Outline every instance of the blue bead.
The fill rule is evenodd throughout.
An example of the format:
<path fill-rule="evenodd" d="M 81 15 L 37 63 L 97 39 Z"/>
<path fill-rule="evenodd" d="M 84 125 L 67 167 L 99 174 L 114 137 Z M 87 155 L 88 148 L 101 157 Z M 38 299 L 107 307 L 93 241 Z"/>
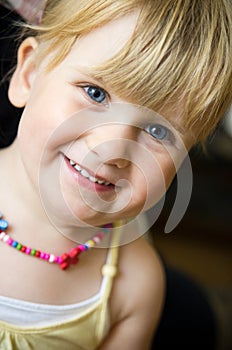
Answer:
<path fill-rule="evenodd" d="M 85 244 L 83 245 L 86 251 L 87 250 L 89 249 L 89 246 Z"/>
<path fill-rule="evenodd" d="M 7 221 L 2 219 L 0 219 L 0 229 L 2 230 L 6 230 L 7 229 L 9 225 Z"/>
<path fill-rule="evenodd" d="M 12 244 L 12 247 L 16 248 L 18 244 L 17 240 L 16 242 L 15 240 Z"/>

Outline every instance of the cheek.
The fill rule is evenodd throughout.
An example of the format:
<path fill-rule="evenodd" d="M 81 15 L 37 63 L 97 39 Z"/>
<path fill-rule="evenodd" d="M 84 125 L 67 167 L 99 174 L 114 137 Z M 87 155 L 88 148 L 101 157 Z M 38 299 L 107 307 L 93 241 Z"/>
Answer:
<path fill-rule="evenodd" d="M 131 200 L 129 204 L 130 209 L 135 211 L 137 215 L 140 211 L 145 211 L 156 203 L 157 203 L 164 193 L 166 189 L 166 180 L 162 170 L 158 163 L 148 164 L 143 163 L 139 170 L 137 166 L 133 170 L 131 178 L 130 176 L 131 190 Z"/>
<path fill-rule="evenodd" d="M 165 166 L 162 167 L 163 178 L 165 182 L 165 186 L 166 190 L 168 189 L 173 180 L 173 179 L 176 174 L 176 169 L 174 164 L 171 160 L 168 162 L 166 162 Z"/>
<path fill-rule="evenodd" d="M 35 118 L 35 114 L 30 112 L 26 107 L 20 121 L 18 132 L 18 143 L 21 155 L 25 165 L 31 168 L 29 172 L 38 172 L 40 160 L 44 151 L 46 148 L 47 137 L 46 130 L 46 126 L 43 122 L 38 119 L 40 118 Z"/>
<path fill-rule="evenodd" d="M 137 191 L 135 189 L 135 193 L 137 192 L 137 198 L 138 202 L 143 202 L 144 208 L 146 210 L 156 204 L 162 197 L 166 192 L 172 181 L 176 173 L 175 167 L 173 162 L 169 154 L 164 156 L 154 158 L 155 162 L 148 166 L 143 166 L 143 176 L 137 181 L 137 185 L 140 189 Z"/>
<path fill-rule="evenodd" d="M 77 107 L 75 103 L 71 103 L 68 97 L 68 91 L 63 93 L 57 88 L 54 93 L 48 91 L 52 91 L 52 87 L 48 85 L 46 88 L 42 89 L 43 84 L 38 84 L 32 89 L 30 98 L 24 110 L 24 112 L 20 121 L 18 136 L 20 140 L 24 143 L 30 144 L 30 148 L 36 148 L 36 154 L 40 149 L 41 153 L 48 147 L 55 150 L 61 144 L 66 142 L 67 137 L 67 133 L 56 132 L 62 128 L 62 124 L 65 129 L 65 123 L 70 115 L 75 111 Z"/>

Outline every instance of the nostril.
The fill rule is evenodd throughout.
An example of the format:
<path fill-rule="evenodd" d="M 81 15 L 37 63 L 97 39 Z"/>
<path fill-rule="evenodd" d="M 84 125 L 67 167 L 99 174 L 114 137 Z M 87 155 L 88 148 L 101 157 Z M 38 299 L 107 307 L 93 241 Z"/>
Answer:
<path fill-rule="evenodd" d="M 130 161 L 128 159 L 120 158 L 114 158 L 116 159 L 111 159 L 107 161 L 103 162 L 106 164 L 110 165 L 114 165 L 118 168 L 120 169 L 125 168 L 130 164 Z"/>

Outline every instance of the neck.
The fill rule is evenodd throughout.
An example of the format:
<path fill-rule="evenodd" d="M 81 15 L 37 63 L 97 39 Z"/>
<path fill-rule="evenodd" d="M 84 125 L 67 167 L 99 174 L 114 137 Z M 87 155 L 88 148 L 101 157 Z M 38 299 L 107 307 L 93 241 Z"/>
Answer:
<path fill-rule="evenodd" d="M 0 151 L 0 157 L 2 165 L 0 169 L 0 185 L 2 202 L 4 203 L 4 211 L 6 206 L 7 213 L 13 211 L 14 213 L 19 212 L 20 216 L 24 216 L 24 213 L 30 216 L 34 213 L 36 213 L 36 217 L 40 219 L 42 222 L 47 221 L 46 216 L 42 207 L 39 196 L 36 193 L 35 189 L 28 176 L 23 165 L 22 161 L 17 149 L 17 138 L 13 144 L 9 147 Z"/>

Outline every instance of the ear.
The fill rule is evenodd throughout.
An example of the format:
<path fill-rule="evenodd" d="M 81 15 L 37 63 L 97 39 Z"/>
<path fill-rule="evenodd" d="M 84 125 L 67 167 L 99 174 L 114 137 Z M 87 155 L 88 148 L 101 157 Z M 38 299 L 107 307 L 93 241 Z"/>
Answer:
<path fill-rule="evenodd" d="M 8 92 L 9 99 L 15 107 L 24 107 L 27 103 L 31 88 L 33 80 L 35 76 L 36 70 L 36 50 L 38 46 L 38 43 L 36 39 L 31 36 L 23 41 L 18 50 L 17 62 L 17 66 L 15 71 L 11 79 Z"/>

